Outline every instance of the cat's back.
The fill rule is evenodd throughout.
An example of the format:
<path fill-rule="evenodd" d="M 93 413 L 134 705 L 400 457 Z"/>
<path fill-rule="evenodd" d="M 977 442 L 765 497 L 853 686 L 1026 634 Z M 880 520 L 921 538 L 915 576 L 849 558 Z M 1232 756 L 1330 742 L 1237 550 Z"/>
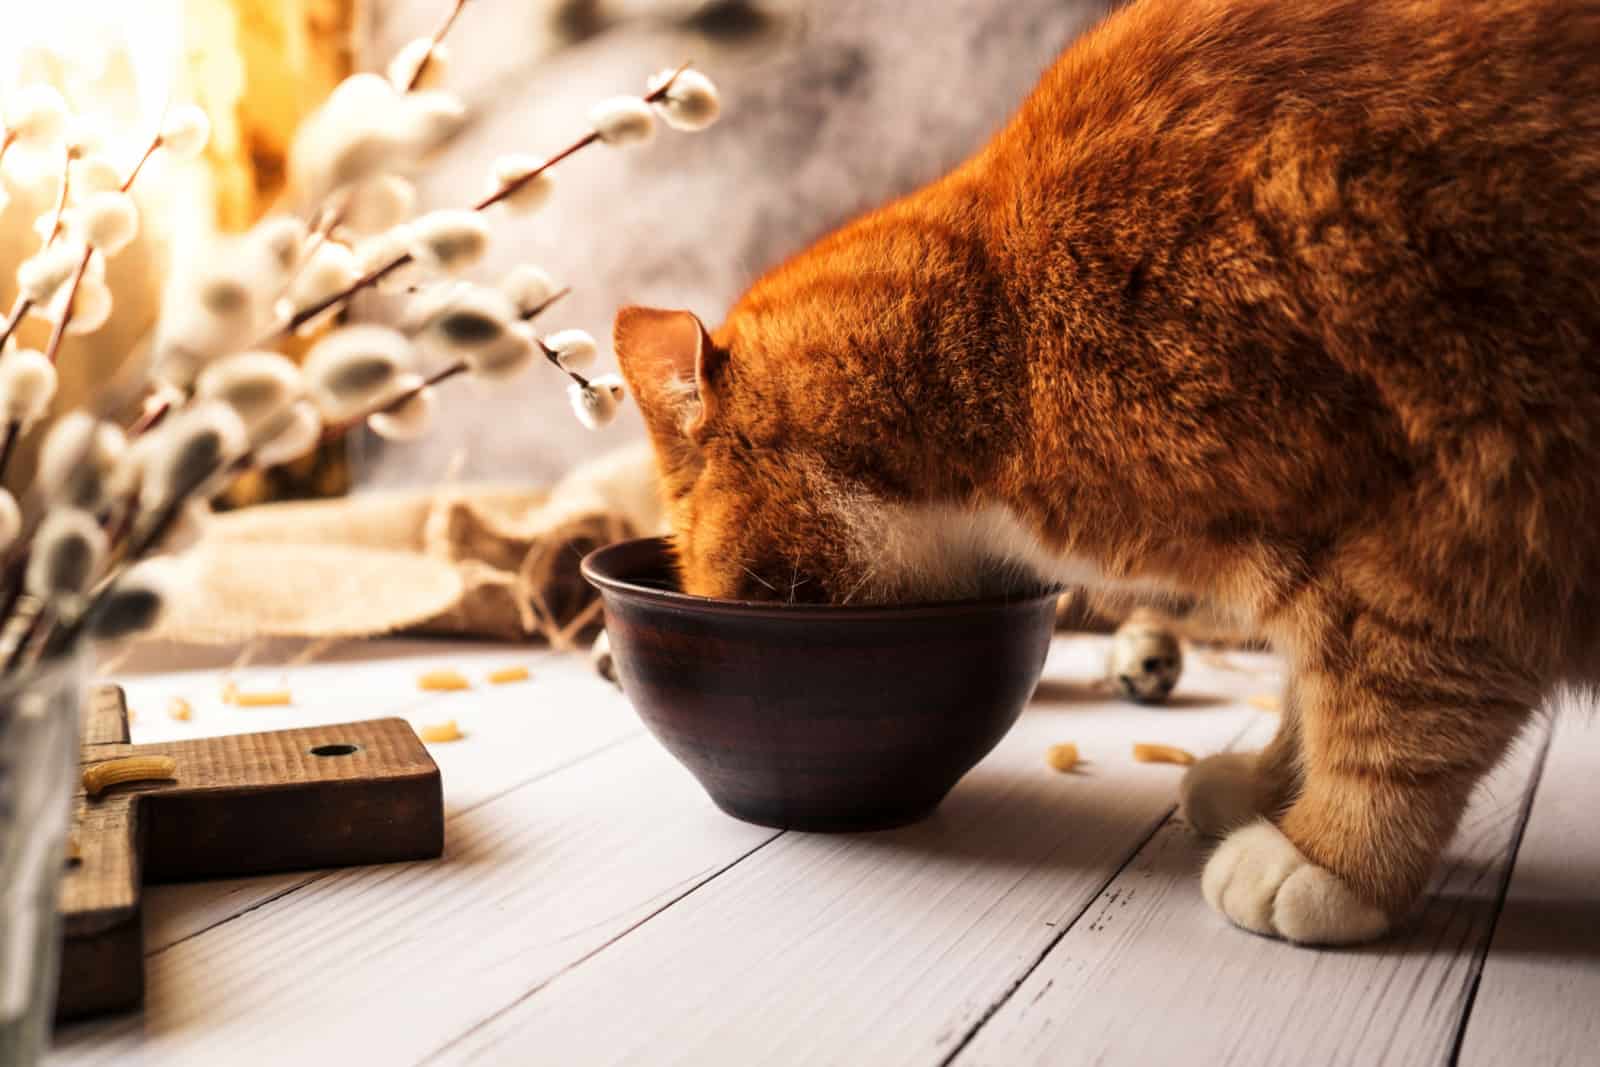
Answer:
<path fill-rule="evenodd" d="M 974 162 L 984 176 L 999 260 L 1039 322 L 1093 325 L 1101 357 L 1143 361 L 1148 341 L 1191 366 L 1242 348 L 1262 352 L 1264 383 L 1321 361 L 1374 380 L 1394 402 L 1482 410 L 1487 396 L 1499 397 L 1507 419 L 1528 399 L 1600 407 L 1600 144 L 1600 0 L 1135 0 L 1065 52 L 1006 130 Z M 1194 330 L 1196 308 L 1214 312 L 1211 331 Z"/>

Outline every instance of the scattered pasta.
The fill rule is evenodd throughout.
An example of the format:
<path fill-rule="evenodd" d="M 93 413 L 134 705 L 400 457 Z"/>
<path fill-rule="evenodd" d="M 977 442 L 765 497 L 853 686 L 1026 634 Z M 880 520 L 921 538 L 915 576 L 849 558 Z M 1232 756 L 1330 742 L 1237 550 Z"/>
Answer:
<path fill-rule="evenodd" d="M 1281 698 L 1275 694 L 1256 694 L 1248 698 L 1248 704 L 1265 711 L 1277 713 L 1282 711 L 1283 707 Z"/>
<path fill-rule="evenodd" d="M 82 780 L 88 796 L 95 797 L 111 786 L 131 782 L 171 779 L 175 777 L 176 761 L 172 756 L 135 756 L 109 760 L 92 765 L 83 771 Z"/>
<path fill-rule="evenodd" d="M 470 682 L 458 671 L 446 669 L 440 669 L 426 672 L 419 676 L 418 683 L 421 689 L 431 691 L 456 691 L 470 689 Z"/>
<path fill-rule="evenodd" d="M 287 688 L 274 690 L 251 692 L 236 690 L 232 701 L 236 706 L 245 707 L 287 706 L 292 704 L 292 694 Z"/>
<path fill-rule="evenodd" d="M 1136 761 L 1150 763 L 1165 763 L 1183 765 L 1193 765 L 1196 761 L 1196 757 L 1184 749 L 1169 745 L 1149 743 L 1134 743 L 1133 748 L 1133 756 Z"/>
<path fill-rule="evenodd" d="M 451 719 L 439 723 L 423 725 L 417 732 L 420 739 L 427 743 L 442 743 L 460 740 L 464 737 L 455 720 Z"/>
<path fill-rule="evenodd" d="M 167 709 L 169 718 L 186 722 L 191 720 L 193 712 L 191 704 L 185 699 L 181 697 L 173 697 L 170 701 Z"/>
<path fill-rule="evenodd" d="M 529 670 L 523 666 L 509 666 L 492 671 L 488 676 L 488 681 L 492 684 L 507 684 L 528 680 L 530 676 Z"/>
<path fill-rule="evenodd" d="M 1080 759 L 1077 746 L 1073 743 L 1062 743 L 1051 746 L 1047 753 L 1047 759 L 1051 767 L 1060 772 L 1069 772 L 1074 770 L 1078 764 Z"/>

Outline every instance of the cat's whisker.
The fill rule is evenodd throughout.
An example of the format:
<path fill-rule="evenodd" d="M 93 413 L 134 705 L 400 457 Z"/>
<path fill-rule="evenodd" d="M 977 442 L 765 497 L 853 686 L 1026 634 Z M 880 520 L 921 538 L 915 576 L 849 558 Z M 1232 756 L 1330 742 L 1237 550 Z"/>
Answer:
<path fill-rule="evenodd" d="M 741 565 L 741 569 L 748 575 L 763 586 L 775 593 L 778 592 L 777 588 L 746 566 Z"/>
<path fill-rule="evenodd" d="M 845 597 L 841 601 L 841 605 L 848 605 L 855 596 L 867 583 L 875 574 L 877 570 L 869 568 L 862 576 L 861 578 Z"/>

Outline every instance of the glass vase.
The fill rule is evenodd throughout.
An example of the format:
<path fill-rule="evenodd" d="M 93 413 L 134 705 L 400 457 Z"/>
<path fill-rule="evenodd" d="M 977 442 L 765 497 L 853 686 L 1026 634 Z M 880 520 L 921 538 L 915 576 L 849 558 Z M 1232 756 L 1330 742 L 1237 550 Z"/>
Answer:
<path fill-rule="evenodd" d="M 0 683 L 0 1065 L 37 1064 L 47 1046 L 55 1002 L 60 951 L 58 908 L 74 796 L 80 776 L 79 733 L 86 655 L 80 654 Z"/>

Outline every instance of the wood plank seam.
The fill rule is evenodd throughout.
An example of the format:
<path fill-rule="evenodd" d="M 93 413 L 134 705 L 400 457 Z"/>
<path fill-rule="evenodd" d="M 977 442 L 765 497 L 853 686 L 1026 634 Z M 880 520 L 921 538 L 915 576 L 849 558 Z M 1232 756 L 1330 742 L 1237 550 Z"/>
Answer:
<path fill-rule="evenodd" d="M 1016 993 L 1067 935 L 1101 898 L 1107 890 L 1177 813 L 1177 806 L 1175 802 L 1164 814 L 1153 822 L 1148 832 L 1138 839 L 1116 867 L 1087 899 L 1082 907 L 1057 929 L 1055 933 L 1029 966 L 992 1002 L 950 1051 L 940 1062 L 939 1067 L 950 1067 L 982 1030 Z M 1254 729 L 1271 716 L 1261 713 L 1248 721 L 1228 742 L 1225 751 L 1231 751 Z M 1198 892 L 1198 872 L 1196 872 L 1196 892 Z"/>
<path fill-rule="evenodd" d="M 1459 1062 L 1468 1026 L 1476 1000 L 1484 969 L 1506 901 L 1507 895 L 1535 801 L 1544 777 L 1545 768 L 1555 733 L 1553 721 L 1546 732 L 1533 773 L 1533 781 L 1526 790 L 1518 816 L 1518 822 L 1498 884 L 1491 916 L 1484 936 L 1475 950 L 1463 999 L 1446 1063 L 1453 1066 Z"/>
<path fill-rule="evenodd" d="M 714 871 L 707 877 L 694 882 L 688 888 L 607 939 L 603 943 L 562 967 L 558 971 L 471 1025 L 449 1041 L 440 1046 L 417 1062 L 418 1067 L 434 1062 L 479 1030 L 525 1002 L 563 977 L 599 955 L 666 911 L 680 903 L 785 835 L 787 831 L 779 830 Z"/>
<path fill-rule="evenodd" d="M 564 762 L 548 768 L 499 792 L 451 812 L 445 819 L 446 827 L 459 816 L 467 814 L 490 802 L 504 797 L 553 775 L 567 770 L 620 745 L 637 740 L 646 733 L 641 729 L 591 749 Z M 272 904 L 328 877 L 331 871 L 322 871 L 314 874 L 261 900 L 254 901 L 239 910 L 204 927 L 150 950 L 146 954 L 147 959 L 215 930 L 262 907 Z"/>

